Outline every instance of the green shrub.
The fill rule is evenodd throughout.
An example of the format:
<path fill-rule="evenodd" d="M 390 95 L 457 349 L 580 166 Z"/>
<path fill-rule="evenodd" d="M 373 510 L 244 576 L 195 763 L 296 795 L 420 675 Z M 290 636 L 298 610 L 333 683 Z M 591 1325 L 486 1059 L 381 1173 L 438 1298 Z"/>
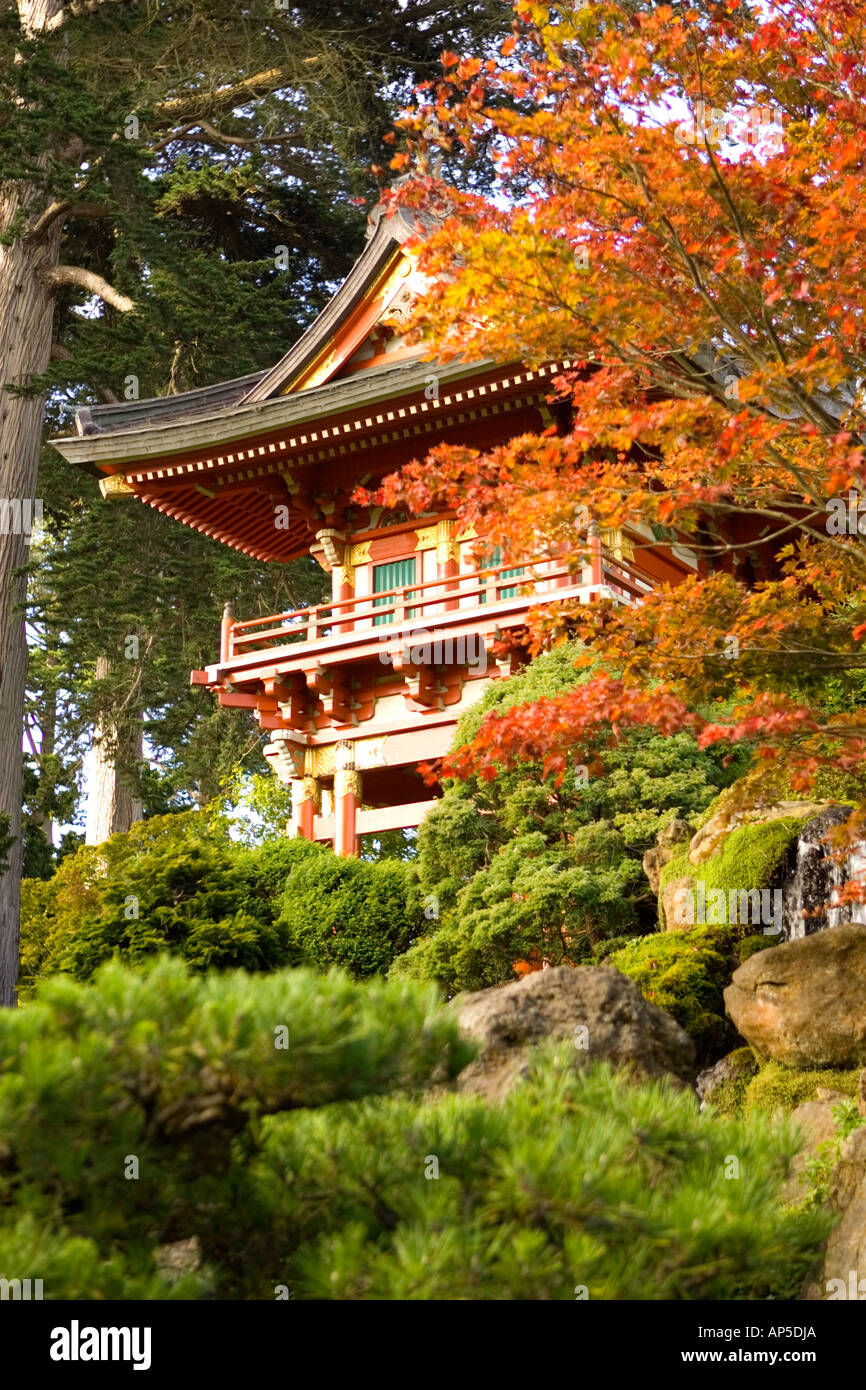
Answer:
<path fill-rule="evenodd" d="M 321 855 L 323 847 L 301 838 L 291 838 L 281 835 L 253 847 L 233 847 L 233 860 L 240 882 L 240 901 L 242 909 L 266 925 L 276 922 L 282 910 L 282 900 L 292 873 L 309 858 Z"/>
<path fill-rule="evenodd" d="M 696 816 L 738 774 L 743 754 L 725 769 L 720 751 L 702 752 L 688 733 L 662 738 L 649 730 L 630 730 L 614 738 L 602 733 L 557 783 L 537 765 L 522 764 L 488 781 L 476 778 L 450 785 L 419 831 L 418 868 L 423 891 L 438 902 L 439 917 L 394 970 L 436 982 L 449 990 L 477 988 L 513 979 L 516 962 L 586 962 L 605 937 L 644 934 L 657 926 L 656 904 L 640 862 L 661 828 L 675 816 Z M 574 667 L 583 650 L 575 644 L 564 644 L 542 655 L 509 680 L 495 683 L 459 721 L 454 747 L 470 742 L 488 711 L 503 711 L 563 692 L 589 677 L 589 670 Z M 586 769 L 597 754 L 604 774 L 586 777 Z"/>
<path fill-rule="evenodd" d="M 323 970 L 338 964 L 358 979 L 384 972 L 424 926 L 425 920 L 414 867 L 401 861 L 370 862 L 341 858 L 324 846 L 310 846 L 313 852 L 299 855 L 285 883 L 278 924 L 293 955 L 298 961 Z"/>
<path fill-rule="evenodd" d="M 38 1001 L 0 1016 L 0 1274 L 44 1277 L 46 1299 L 190 1297 L 273 1299 L 278 1285 L 299 1299 L 566 1299 L 583 1285 L 594 1299 L 785 1297 L 794 1287 L 828 1224 L 821 1212 L 784 1212 L 778 1198 L 797 1142 L 787 1128 L 757 1117 L 748 1125 L 699 1113 L 691 1094 L 664 1084 L 631 1085 L 602 1067 L 572 1070 L 573 1048 L 561 1048 L 538 1058 L 529 1079 L 497 1106 L 463 1094 L 417 1099 L 408 1092 L 453 1077 L 472 1055 L 429 988 L 297 971 L 192 975 L 181 960 L 165 958 L 135 971 L 112 961 L 86 985 L 59 976 L 43 984 Z M 201 1257 L 177 1284 L 161 1270 L 161 1251 L 175 1241 L 194 1242 Z M 740 1181 L 727 1181 L 728 1155 L 740 1157 Z"/>
<path fill-rule="evenodd" d="M 540 765 L 522 763 L 489 781 L 473 777 L 462 783 L 447 783 L 445 793 L 419 830 L 419 870 L 424 890 L 438 894 L 444 908 L 455 906 L 458 893 L 476 873 L 486 870 L 504 844 L 523 834 L 541 833 L 551 848 L 567 846 L 581 828 L 603 821 L 619 833 L 624 854 L 639 862 L 660 828 L 676 815 L 694 817 L 739 775 L 745 755 L 738 750 L 726 768 L 722 763 L 731 750 L 700 751 L 690 734 L 662 737 L 649 730 L 628 730 L 615 739 L 603 733 L 581 755 L 582 763 L 567 768 L 558 786 L 552 775 L 544 778 Z M 588 679 L 592 671 L 574 666 L 584 652 L 580 644 L 566 643 L 542 654 L 516 675 L 495 684 L 459 719 L 453 747 L 470 744 L 487 712 L 502 712 L 563 692 Z M 633 892 L 636 910 L 643 905 L 650 914 L 653 906 L 645 879 Z M 584 775 L 594 753 L 600 758 L 604 775 Z M 646 915 L 646 928 L 654 924 L 654 917 Z"/>
<path fill-rule="evenodd" d="M 413 866 L 395 861 L 367 862 L 338 859 L 328 847 L 282 836 L 253 847 L 232 841 L 229 822 L 221 816 L 194 812 L 151 819 L 97 847 L 83 847 L 66 858 L 50 880 L 25 880 L 22 891 L 22 997 L 27 997 L 39 977 L 61 970 L 83 980 L 114 953 L 134 963 L 163 950 L 179 954 L 195 969 L 242 967 L 251 971 L 305 963 L 324 970 L 337 963 L 359 977 L 383 972 L 424 926 L 423 907 Z"/>
<path fill-rule="evenodd" d="M 292 1284 L 301 1298 L 461 1300 L 574 1299 L 582 1288 L 595 1300 L 716 1299 L 792 1295 L 829 1223 L 825 1216 L 788 1214 L 779 1206 L 779 1191 L 798 1143 L 788 1131 L 760 1121 L 750 1125 L 699 1112 L 692 1096 L 664 1084 L 630 1085 L 601 1065 L 576 1071 L 568 1066 L 568 1047 L 537 1057 L 531 1076 L 496 1107 L 462 1095 L 419 1106 L 396 1098 L 271 1122 L 261 1163 L 282 1186 L 290 1217 L 304 1239 L 292 1264 Z M 739 1181 L 727 1181 L 729 1155 L 740 1157 Z"/>
<path fill-rule="evenodd" d="M 245 853 L 229 839 L 229 825 L 219 817 L 193 812 L 146 820 L 98 847 L 82 847 L 65 859 L 50 880 L 24 880 L 22 891 L 22 996 L 27 997 L 38 978 L 60 970 L 86 980 L 103 961 L 118 953 L 133 963 L 164 950 L 179 954 L 195 969 L 242 967 L 262 971 L 290 962 L 286 936 L 276 923 L 278 897 L 269 911 L 252 889 L 253 872 L 246 858 L 246 878 L 238 867 Z M 265 888 L 270 853 L 263 850 Z"/>
<path fill-rule="evenodd" d="M 459 894 L 458 906 L 439 929 L 419 938 L 412 948 L 394 963 L 395 973 L 434 981 L 449 993 L 482 988 L 513 978 L 514 963 L 527 957 L 539 965 L 542 956 L 554 966 L 586 960 L 600 937 L 617 935 L 636 922 L 631 895 L 642 872 L 639 864 L 623 855 L 621 834 L 602 822 L 579 829 L 573 844 L 554 851 L 540 832 L 520 835 L 502 848 L 486 872 L 475 875 Z"/>
<path fill-rule="evenodd" d="M 175 844 L 171 840 L 132 856 L 101 886 L 98 905 L 83 912 L 74 932 L 53 962 L 79 979 L 87 979 L 109 956 L 119 953 L 132 964 L 167 949 L 181 955 L 193 969 L 240 967 L 250 970 L 268 970 L 287 962 L 286 939 L 279 927 L 244 912 L 241 907 L 241 881 L 231 858 L 218 846 L 203 844 Z"/>
<path fill-rule="evenodd" d="M 61 960 L 74 945 L 84 921 L 92 925 L 101 912 L 105 895 L 143 856 L 184 853 L 189 847 L 219 850 L 227 863 L 235 850 L 229 836 L 229 824 L 220 817 L 206 813 L 190 812 L 153 818 L 136 823 L 128 833 L 114 835 L 100 846 L 82 846 L 65 856 L 50 880 L 28 879 L 22 880 L 21 937 L 21 995 L 25 998 L 39 976 L 61 969 Z M 90 951 L 101 959 L 114 948 L 101 951 L 98 940 L 93 940 Z M 121 919 L 128 924 L 132 904 L 122 903 Z"/>

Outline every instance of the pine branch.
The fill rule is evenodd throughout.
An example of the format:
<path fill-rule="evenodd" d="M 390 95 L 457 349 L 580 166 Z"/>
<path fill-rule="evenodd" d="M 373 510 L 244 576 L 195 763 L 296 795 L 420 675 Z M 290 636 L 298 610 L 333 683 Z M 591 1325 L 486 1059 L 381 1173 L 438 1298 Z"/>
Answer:
<path fill-rule="evenodd" d="M 74 354 L 62 344 L 54 342 L 51 347 L 50 354 L 52 360 L 70 361 L 74 359 Z M 103 401 L 108 404 L 119 404 L 120 398 L 110 388 L 103 386 L 95 388 Z"/>
<path fill-rule="evenodd" d="M 277 67 L 258 72 L 238 82 L 214 91 L 193 92 L 187 95 L 168 99 L 155 105 L 154 114 L 158 121 L 162 117 L 163 124 L 196 119 L 203 108 L 210 111 L 235 105 L 238 99 L 264 95 L 276 90 L 288 77 L 288 69 Z"/>
<path fill-rule="evenodd" d="M 42 273 L 43 283 L 55 289 L 68 285 L 73 285 L 84 289 L 100 298 L 107 304 L 121 312 L 130 312 L 134 310 L 134 301 L 117 290 L 101 276 L 82 267 L 65 265 L 49 268 Z"/>
<path fill-rule="evenodd" d="M 68 219 L 73 217 L 98 219 L 110 217 L 110 210 L 105 204 L 92 202 L 75 203 L 68 200 L 58 200 L 45 209 L 23 239 L 33 244 L 43 239 L 47 232 L 59 218 Z"/>
<path fill-rule="evenodd" d="M 218 129 L 207 119 L 201 118 L 184 125 L 167 135 L 160 141 L 151 147 L 154 153 L 162 150 L 172 143 L 184 141 L 203 143 L 212 143 L 249 148 L 289 143 L 297 143 L 297 136 L 289 134 L 274 136 L 263 134 L 250 138 L 226 134 Z"/>

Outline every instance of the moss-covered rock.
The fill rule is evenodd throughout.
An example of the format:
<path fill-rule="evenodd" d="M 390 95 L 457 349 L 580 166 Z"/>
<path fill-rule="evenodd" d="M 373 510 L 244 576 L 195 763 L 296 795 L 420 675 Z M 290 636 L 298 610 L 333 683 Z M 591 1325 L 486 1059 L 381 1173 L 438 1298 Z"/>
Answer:
<path fill-rule="evenodd" d="M 724 1057 L 709 1074 L 702 1090 L 701 1083 L 702 1078 L 698 1077 L 698 1089 L 703 1098 L 717 1113 L 730 1116 L 741 1114 L 744 1106 L 746 1090 L 758 1069 L 758 1063 L 751 1048 L 741 1047 Z"/>
<path fill-rule="evenodd" d="M 681 848 L 661 870 L 659 892 L 659 919 L 667 930 L 683 930 L 674 908 L 679 892 L 695 894 L 699 883 L 703 885 L 707 909 L 707 925 L 729 925 L 729 894 L 731 890 L 744 891 L 769 887 L 778 875 L 793 843 L 809 816 L 783 816 L 765 823 L 741 825 L 729 833 L 715 852 L 697 865 L 691 860 L 688 846 Z M 725 896 L 724 903 L 709 898 L 712 890 L 721 890 Z M 766 938 L 763 946 L 772 945 L 772 938 Z"/>
<path fill-rule="evenodd" d="M 737 941 L 734 928 L 697 927 L 688 933 L 657 933 L 637 940 L 607 957 L 606 962 L 632 979 L 646 999 L 667 1011 L 695 1041 L 699 1065 L 707 1065 L 728 1051 L 737 1040 L 737 1034 L 725 1011 L 722 992 L 729 982 L 735 965 Z"/>

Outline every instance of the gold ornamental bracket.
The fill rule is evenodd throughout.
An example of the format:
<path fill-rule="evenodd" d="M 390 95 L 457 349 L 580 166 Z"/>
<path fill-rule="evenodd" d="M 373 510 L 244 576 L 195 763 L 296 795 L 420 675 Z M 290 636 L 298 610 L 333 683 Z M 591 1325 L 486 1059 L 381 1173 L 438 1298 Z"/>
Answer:
<path fill-rule="evenodd" d="M 456 534 L 456 522 L 452 520 L 442 520 L 431 526 L 422 528 L 416 531 L 416 552 L 432 549 L 436 550 L 437 563 L 443 564 L 451 560 L 459 561 L 459 538 Z"/>
<path fill-rule="evenodd" d="M 362 795 L 362 780 L 361 773 L 354 769 L 342 769 L 338 768 L 335 773 L 334 788 L 334 793 L 337 798 L 342 798 L 351 795 L 360 800 Z"/>
<path fill-rule="evenodd" d="M 312 776 L 305 775 L 298 785 L 296 793 L 293 785 L 293 802 L 296 794 L 298 807 L 308 801 L 312 801 L 317 812 L 321 809 L 321 790 L 318 780 Z"/>
<path fill-rule="evenodd" d="M 103 498 L 108 499 L 127 496 L 136 496 L 135 490 L 127 481 L 123 474 L 113 474 L 99 480 L 99 489 Z"/>
<path fill-rule="evenodd" d="M 603 545 L 613 556 L 617 561 L 632 561 L 634 557 L 634 546 L 632 540 L 624 534 L 621 529 L 601 529 L 600 536 Z"/>

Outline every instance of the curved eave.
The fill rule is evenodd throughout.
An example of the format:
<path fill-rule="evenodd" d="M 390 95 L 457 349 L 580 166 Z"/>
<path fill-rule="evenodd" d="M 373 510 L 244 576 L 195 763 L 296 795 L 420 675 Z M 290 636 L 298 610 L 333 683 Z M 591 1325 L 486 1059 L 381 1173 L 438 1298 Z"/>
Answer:
<path fill-rule="evenodd" d="M 394 366 L 382 366 L 291 395 L 203 414 L 197 417 L 100 434 L 59 437 L 50 442 L 68 461 L 85 468 L 89 463 L 104 471 L 128 471 L 133 464 L 230 447 L 274 431 L 315 422 L 336 414 L 374 405 L 423 388 L 433 370 L 442 383 L 490 370 L 490 362 L 470 367 L 458 361 L 436 367 L 429 361 L 421 361 L 420 355 Z"/>

